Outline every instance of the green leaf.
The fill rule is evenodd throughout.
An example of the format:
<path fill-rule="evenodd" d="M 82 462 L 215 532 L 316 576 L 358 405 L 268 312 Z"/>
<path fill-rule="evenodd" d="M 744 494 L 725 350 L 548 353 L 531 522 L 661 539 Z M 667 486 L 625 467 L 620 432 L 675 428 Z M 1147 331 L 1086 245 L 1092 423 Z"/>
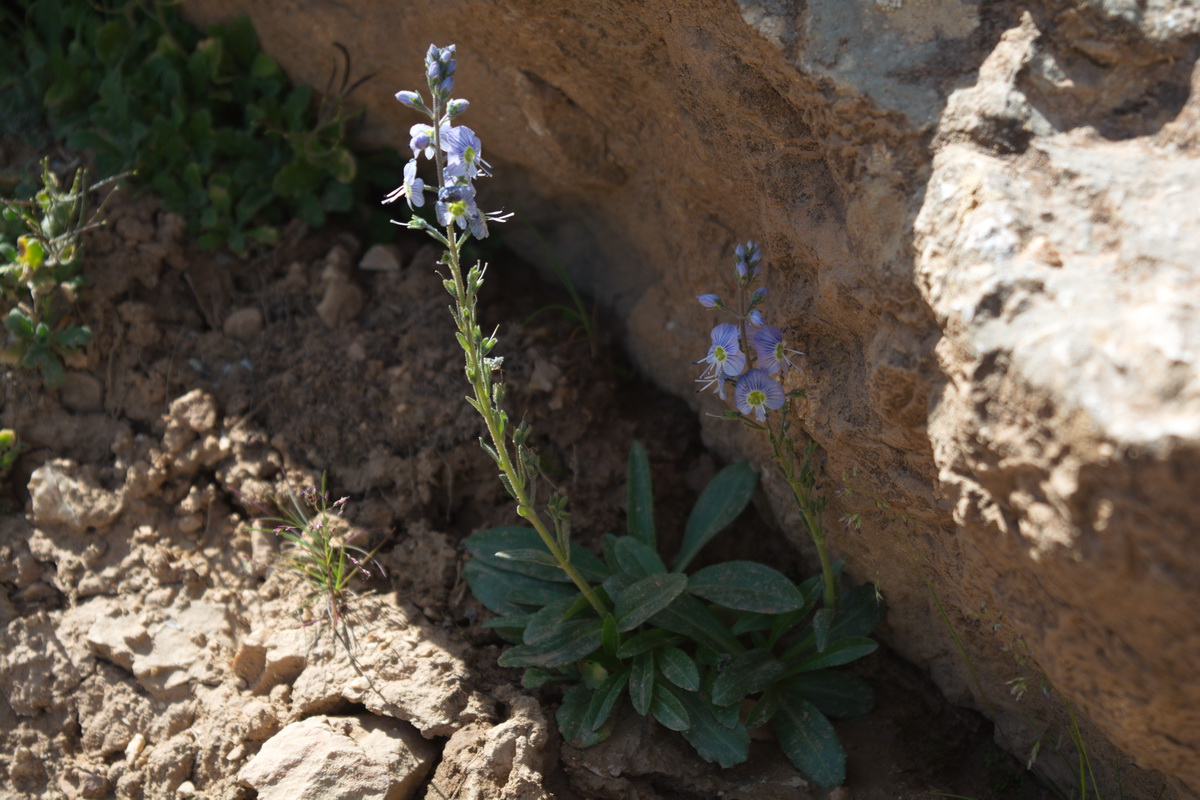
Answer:
<path fill-rule="evenodd" d="M 650 622 L 659 627 L 682 635 L 713 648 L 720 653 L 740 654 L 744 649 L 722 623 L 701 602 L 686 594 L 682 594 L 673 601 L 670 606 L 651 617 Z"/>
<path fill-rule="evenodd" d="M 19 308 L 13 307 L 5 318 L 5 327 L 17 337 L 21 339 L 32 339 L 34 336 L 34 326 L 31 318 L 26 315 Z"/>
<path fill-rule="evenodd" d="M 688 592 L 731 609 L 761 613 L 784 613 L 802 608 L 805 600 L 793 583 L 778 571 L 764 565 L 746 561 L 733 561 L 707 567 L 692 575 L 688 582 Z"/>
<path fill-rule="evenodd" d="M 615 657 L 620 647 L 621 641 L 620 633 L 616 619 L 611 613 L 606 613 L 603 619 L 603 645 L 605 653 L 611 657 Z"/>
<path fill-rule="evenodd" d="M 794 674 L 813 671 L 841 665 L 854 661 L 875 651 L 878 647 L 877 642 L 865 637 L 852 637 L 836 640 L 828 645 L 824 652 L 816 653 L 788 669 L 788 674 Z"/>
<path fill-rule="evenodd" d="M 85 325 L 79 325 L 71 327 L 65 327 L 60 331 L 54 333 L 54 346 L 66 350 L 75 350 L 83 347 L 91 341 L 91 328 Z"/>
<path fill-rule="evenodd" d="M 657 665 L 660 672 L 666 679 L 676 686 L 687 691 L 697 691 L 700 687 L 700 677 L 698 669 L 693 659 L 677 647 L 669 646 L 664 646 L 655 651 Z"/>
<path fill-rule="evenodd" d="M 712 702 L 718 706 L 727 706 L 737 703 L 745 697 L 765 689 L 784 672 L 784 665 L 777 660 L 769 650 L 759 648 L 748 651 L 735 659 L 723 669 L 713 682 L 712 691 Z"/>
<path fill-rule="evenodd" d="M 548 553 L 539 535 L 533 529 L 524 527 L 503 527 L 484 530 L 470 536 L 464 543 L 466 550 L 478 559 L 484 561 L 496 569 L 513 572 L 551 582 L 570 583 L 569 578 L 559 567 L 496 557 L 497 552 L 530 549 L 539 549 Z M 575 547 L 571 555 L 571 562 L 588 581 L 601 581 L 610 574 L 601 561 L 581 547 Z"/>
<path fill-rule="evenodd" d="M 831 670 L 822 670 L 799 675 L 778 683 L 779 691 L 797 694 L 812 703 L 825 715 L 835 718 L 850 718 L 864 715 L 870 711 L 874 704 L 873 688 L 864 680 L 858 676 Z"/>
<path fill-rule="evenodd" d="M 630 697 L 634 710 L 640 715 L 645 716 L 650 708 L 654 685 L 654 673 L 655 661 L 653 652 L 646 652 L 638 655 L 633 660 L 630 672 L 629 691 Z"/>
<path fill-rule="evenodd" d="M 558 563 L 546 549 L 516 548 L 517 549 L 499 551 L 495 555 L 498 559 L 516 561 L 523 561 L 546 566 L 561 571 Z"/>
<path fill-rule="evenodd" d="M 573 594 L 565 596 L 550 603 L 530 617 L 523 634 L 523 643 L 533 645 L 556 634 L 563 625 L 578 611 L 577 604 L 578 597 Z"/>
<path fill-rule="evenodd" d="M 690 726 L 690 720 L 686 708 L 675 693 L 666 684 L 656 683 L 654 687 L 650 710 L 654 717 L 663 725 L 671 730 L 680 731 L 687 730 Z"/>
<path fill-rule="evenodd" d="M 719 722 L 712 712 L 711 706 L 700 692 L 684 692 L 678 697 L 688 714 L 690 725 L 682 734 L 702 758 L 726 768 L 747 761 L 750 738 L 746 728 L 739 723 L 729 728 Z"/>
<path fill-rule="evenodd" d="M 862 584 L 843 594 L 839 602 L 837 614 L 830 631 L 830 638 L 854 637 L 867 636 L 882 620 L 886 610 L 877 597 L 873 584 Z"/>
<path fill-rule="evenodd" d="M 115 20 L 101 26 L 96 33 L 96 55 L 110 68 L 117 63 L 129 47 L 130 39 L 129 30 L 122 24 Z"/>
<path fill-rule="evenodd" d="M 623 536 L 618 538 L 614 545 L 615 557 L 621 570 L 642 577 L 667 571 L 665 566 L 655 551 L 631 536 Z"/>
<path fill-rule="evenodd" d="M 510 614 L 508 615 L 494 617 L 485 621 L 483 627 L 495 630 L 502 638 L 513 644 L 522 644 L 524 630 L 533 614 Z"/>
<path fill-rule="evenodd" d="M 602 643 L 602 622 L 596 619 L 565 622 L 552 634 L 534 644 L 524 644 L 513 647 L 502 654 L 498 660 L 499 666 L 516 667 L 540 667 L 544 668 L 564 666 L 585 657 L 600 647 Z"/>
<path fill-rule="evenodd" d="M 824 715 L 811 703 L 796 694 L 787 694 L 779 697 L 779 708 L 772 720 L 772 727 L 781 746 L 792 764 L 821 788 L 830 788 L 840 785 L 845 779 L 845 753 L 832 726 Z"/>
<path fill-rule="evenodd" d="M 548 683 L 561 680 L 562 676 L 550 671 L 533 668 L 527 668 L 522 676 L 522 686 L 527 689 L 531 690 L 536 689 Z"/>
<path fill-rule="evenodd" d="M 588 715 L 594 691 L 581 684 L 577 684 L 564 693 L 563 700 L 556 713 L 556 720 L 564 740 L 572 746 L 583 749 L 599 743 L 607 739 L 611 732 L 611 725 L 604 726 L 598 731 L 593 731 L 588 723 Z"/>
<path fill-rule="evenodd" d="M 824 652 L 828 644 L 831 627 L 835 615 L 835 611 L 831 608 L 820 608 L 813 617 L 812 627 L 818 652 Z"/>
<path fill-rule="evenodd" d="M 594 694 L 588 710 L 590 721 L 590 726 L 593 731 L 599 730 L 608 720 L 613 710 L 620 699 L 624 690 L 630 679 L 630 670 L 625 670 L 610 675 Z"/>
<path fill-rule="evenodd" d="M 655 614 L 664 609 L 677 597 L 682 594 L 688 584 L 687 578 L 681 574 L 665 573 L 651 575 L 636 582 L 618 593 L 614 613 L 618 620 L 620 632 L 627 632 L 635 629 Z"/>
<path fill-rule="evenodd" d="M 634 441 L 631 446 L 628 463 L 627 474 L 627 533 L 652 549 L 656 548 L 656 540 L 651 472 L 645 447 L 639 441 Z"/>
<path fill-rule="evenodd" d="M 40 368 L 45 386 L 49 388 L 57 388 L 62 386 L 65 382 L 65 374 L 62 363 L 52 354 L 46 354 L 45 358 L 41 360 Z"/>
<path fill-rule="evenodd" d="M 725 468 L 715 476 L 702 493 L 689 517 L 681 550 L 674 566 L 674 571 L 682 572 L 707 542 L 736 519 L 751 499 L 757 482 L 757 475 L 747 463 L 743 462 Z"/>
<path fill-rule="evenodd" d="M 254 55 L 250 68 L 250 74 L 254 77 L 260 79 L 269 78 L 279 74 L 281 71 L 276 61 L 265 53 L 260 51 Z"/>
<path fill-rule="evenodd" d="M 754 705 L 747 716 L 745 723 L 748 730 L 752 730 L 766 725 L 773 717 L 778 710 L 779 705 L 777 695 L 773 687 L 765 691 Z"/>
<path fill-rule="evenodd" d="M 558 598 L 574 595 L 575 588 L 560 584 L 553 584 L 514 572 L 498 569 L 482 559 L 473 559 L 464 566 L 463 574 L 476 598 L 487 608 L 497 614 L 520 614 L 527 610 L 521 604 L 541 606 Z M 545 602 L 528 602 L 528 598 L 549 596 Z"/>
<path fill-rule="evenodd" d="M 670 631 L 659 628 L 652 628 L 635 635 L 624 641 L 616 654 L 618 658 L 627 659 L 658 648 L 680 644 L 685 641 L 684 637 Z"/>

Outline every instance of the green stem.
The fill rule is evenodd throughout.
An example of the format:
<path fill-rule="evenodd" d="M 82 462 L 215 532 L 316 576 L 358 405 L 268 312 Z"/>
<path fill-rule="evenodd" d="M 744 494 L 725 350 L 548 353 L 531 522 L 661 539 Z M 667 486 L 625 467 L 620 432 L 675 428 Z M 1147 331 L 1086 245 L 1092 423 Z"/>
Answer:
<path fill-rule="evenodd" d="M 454 223 L 447 224 L 444 242 L 447 246 L 447 265 L 451 273 L 457 311 L 453 315 L 460 334 L 460 342 L 466 357 L 465 371 L 474 393 L 474 406 L 483 418 L 493 445 L 495 458 L 518 504 L 517 513 L 532 526 L 558 565 L 601 617 L 605 616 L 609 611 L 596 593 L 570 561 L 569 554 L 559 543 L 539 514 L 526 484 L 525 474 L 514 464 L 505 436 L 506 418 L 499 408 L 491 377 L 493 367 L 487 360 L 475 307 L 478 288 L 483 278 L 472 270 L 470 286 L 464 280 L 460 260 L 460 243 L 466 239 L 455 236 Z M 441 102 L 435 93 L 433 101 L 433 143 L 440 184 L 444 181 L 443 162 L 440 143 Z"/>
<path fill-rule="evenodd" d="M 769 431 L 769 438 L 773 447 L 775 460 L 781 475 L 788 483 L 807 527 L 810 537 L 816 548 L 822 570 L 824 589 L 823 594 L 825 607 L 836 610 L 838 603 L 838 593 L 833 568 L 826 546 L 826 533 L 817 515 L 811 492 L 811 480 L 795 476 L 795 456 L 794 451 L 787 440 L 781 423 L 780 433 Z M 786 405 L 782 412 L 786 415 L 787 410 Z"/>

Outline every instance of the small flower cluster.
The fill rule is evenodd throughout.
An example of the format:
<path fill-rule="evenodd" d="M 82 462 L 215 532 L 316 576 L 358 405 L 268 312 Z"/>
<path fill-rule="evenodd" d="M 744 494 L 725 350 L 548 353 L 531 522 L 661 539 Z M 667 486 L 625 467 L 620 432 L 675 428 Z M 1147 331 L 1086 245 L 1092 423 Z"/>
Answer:
<path fill-rule="evenodd" d="M 735 265 L 737 300 L 736 306 L 727 305 L 717 294 L 703 294 L 696 297 L 703 307 L 732 313 L 737 319 L 737 323 L 721 323 L 712 328 L 710 348 L 706 357 L 694 363 L 708 365 L 697 381 L 705 389 L 713 389 L 724 400 L 726 385 L 732 383 L 735 405 L 740 413 L 748 416 L 753 414 L 759 422 L 765 421 L 767 410 L 778 410 L 787 399 L 783 387 L 774 376 L 781 375 L 785 368 L 799 369 L 789 357 L 800 353 L 787 347 L 782 333 L 779 328 L 766 324 L 760 305 L 765 302 L 768 289 L 764 286 L 755 286 L 761 271 L 762 253 L 758 243 L 749 241 L 737 246 Z"/>
<path fill-rule="evenodd" d="M 450 123 L 466 111 L 469 104 L 465 99 L 451 99 L 456 68 L 455 45 L 440 48 L 431 44 L 425 56 L 426 76 L 431 98 L 429 105 L 417 91 L 399 91 L 395 96 L 402 104 L 426 114 L 434 124 L 415 124 L 410 129 L 410 148 L 414 156 L 404 167 L 404 182 L 382 201 L 389 204 L 404 196 L 411 210 L 424 205 L 426 191 L 436 191 L 437 199 L 435 208 L 438 221 L 444 227 L 455 225 L 480 239 L 488 237 L 487 221 L 505 221 L 510 215 L 481 212 L 476 205 L 474 179 L 490 176 L 490 165 L 483 159 L 481 142 L 474 132 L 466 126 L 455 126 Z M 421 155 L 436 164 L 441 179 L 438 188 L 428 187 L 417 175 L 418 161 Z"/>

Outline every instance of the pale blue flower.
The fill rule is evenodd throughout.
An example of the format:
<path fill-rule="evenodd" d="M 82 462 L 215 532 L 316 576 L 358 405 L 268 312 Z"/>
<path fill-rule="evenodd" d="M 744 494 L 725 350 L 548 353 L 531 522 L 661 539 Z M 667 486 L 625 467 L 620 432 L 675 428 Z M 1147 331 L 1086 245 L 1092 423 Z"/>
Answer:
<path fill-rule="evenodd" d="M 491 166 L 482 158 L 482 146 L 479 139 L 469 127 L 461 126 L 443 129 L 440 140 L 441 148 L 447 153 L 448 159 L 446 174 L 456 177 L 465 177 L 472 180 L 479 175 L 490 176 L 486 168 Z"/>
<path fill-rule="evenodd" d="M 755 368 L 748 371 L 738 379 L 734 393 L 735 404 L 740 412 L 748 416 L 752 413 L 759 422 L 766 421 L 766 410 L 775 410 L 781 408 L 786 398 L 783 388 L 762 369 Z"/>
<path fill-rule="evenodd" d="M 753 306 L 758 305 L 765 301 L 768 291 L 767 287 L 763 286 L 760 286 L 753 291 L 750 297 L 750 305 Z"/>
<path fill-rule="evenodd" d="M 799 369 L 790 359 L 788 354 L 802 355 L 801 352 L 787 348 L 781 330 L 773 326 L 764 325 L 752 334 L 751 340 L 756 352 L 762 369 L 771 374 L 779 373 L 785 363 L 794 369 Z"/>
<path fill-rule="evenodd" d="M 404 183 L 392 192 L 383 200 L 384 204 L 393 202 L 401 197 L 406 197 L 410 209 L 424 205 L 424 193 L 425 185 L 421 178 L 416 177 L 417 163 L 415 158 L 407 163 L 404 169 Z"/>
<path fill-rule="evenodd" d="M 764 325 L 765 321 L 762 311 L 758 309 L 753 309 L 749 314 L 747 318 L 750 323 L 755 327 L 760 327 Z"/>
<path fill-rule="evenodd" d="M 708 367 L 696 382 L 703 384 L 702 389 L 714 387 L 720 397 L 724 399 L 724 386 L 726 377 L 734 377 L 740 374 L 745 365 L 745 355 L 741 350 L 739 343 L 739 331 L 736 325 L 725 323 L 713 327 L 711 334 L 711 346 L 706 357 L 697 363 L 707 363 Z"/>
<path fill-rule="evenodd" d="M 722 306 L 722 302 L 719 296 L 715 294 L 703 294 L 695 296 L 701 305 L 706 308 L 719 308 Z"/>
<path fill-rule="evenodd" d="M 418 123 L 410 127 L 410 149 L 412 150 L 414 159 L 419 157 L 423 151 L 426 158 L 432 160 L 436 153 L 433 143 L 433 137 L 434 129 L 430 125 Z"/>
<path fill-rule="evenodd" d="M 458 117 L 467 110 L 469 106 L 469 102 L 464 99 L 454 99 L 449 101 L 446 111 L 448 120 Z"/>

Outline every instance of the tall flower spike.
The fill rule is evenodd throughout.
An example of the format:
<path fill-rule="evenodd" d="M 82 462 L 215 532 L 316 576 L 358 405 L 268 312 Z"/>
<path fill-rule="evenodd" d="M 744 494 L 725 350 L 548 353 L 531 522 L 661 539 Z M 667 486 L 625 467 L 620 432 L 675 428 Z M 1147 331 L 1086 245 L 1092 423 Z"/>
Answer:
<path fill-rule="evenodd" d="M 711 345 L 707 356 L 696 364 L 707 362 L 708 366 L 696 382 L 703 384 L 701 390 L 715 388 L 719 396 L 724 400 L 725 378 L 739 375 L 745 365 L 745 355 L 740 349 L 738 336 L 739 332 L 736 325 L 724 323 L 713 327 L 711 334 Z"/>

